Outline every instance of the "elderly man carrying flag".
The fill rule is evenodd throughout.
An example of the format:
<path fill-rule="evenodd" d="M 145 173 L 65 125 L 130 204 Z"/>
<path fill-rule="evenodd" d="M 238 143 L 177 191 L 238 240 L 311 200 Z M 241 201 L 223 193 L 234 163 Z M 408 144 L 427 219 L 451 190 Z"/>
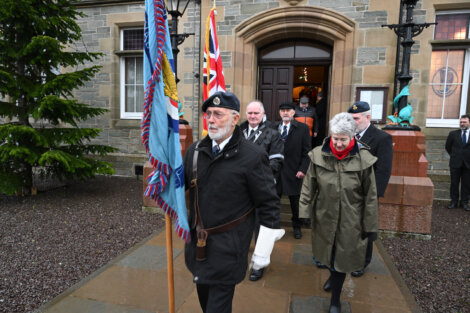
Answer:
<path fill-rule="evenodd" d="M 232 301 L 236 285 L 244 279 L 248 265 L 248 252 L 254 228 L 255 216 L 253 211 L 256 207 L 261 225 L 260 233 L 252 261 L 254 268 L 258 269 L 269 265 L 269 257 L 275 241 L 283 236 L 284 230 L 277 229 L 280 224 L 280 202 L 275 190 L 274 179 L 266 152 L 251 142 L 246 141 L 238 125 L 240 105 L 238 98 L 232 92 L 216 92 L 202 104 L 202 111 L 207 113 L 208 129 L 208 136 L 191 146 L 185 156 L 184 161 L 186 184 L 190 189 L 190 210 L 191 242 L 185 245 L 185 259 L 187 267 L 193 274 L 201 307 L 204 313 L 232 313 Z"/>

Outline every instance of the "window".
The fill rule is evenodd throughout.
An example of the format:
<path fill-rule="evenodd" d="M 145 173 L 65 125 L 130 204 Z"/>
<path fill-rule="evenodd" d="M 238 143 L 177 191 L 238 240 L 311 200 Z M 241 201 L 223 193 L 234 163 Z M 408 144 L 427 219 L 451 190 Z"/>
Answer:
<path fill-rule="evenodd" d="M 460 115 L 465 114 L 467 110 L 467 104 L 469 84 L 470 60 L 469 28 L 470 24 L 470 11 L 466 12 L 446 11 L 448 12 L 438 12 L 436 16 L 436 21 L 438 24 L 435 29 L 430 69 L 426 126 L 429 127 L 455 127 L 458 123 Z"/>
<path fill-rule="evenodd" d="M 144 96 L 143 69 L 143 52 L 144 32 L 143 28 L 131 28 L 127 29 L 121 29 L 120 44 L 120 87 L 121 119 L 142 119 Z"/>

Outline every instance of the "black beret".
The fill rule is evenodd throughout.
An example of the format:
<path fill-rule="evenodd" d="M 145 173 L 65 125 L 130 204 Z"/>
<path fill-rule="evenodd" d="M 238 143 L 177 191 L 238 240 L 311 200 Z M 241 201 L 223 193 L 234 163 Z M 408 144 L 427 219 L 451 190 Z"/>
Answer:
<path fill-rule="evenodd" d="M 356 101 L 358 102 L 354 102 L 353 105 L 350 106 L 347 112 L 350 113 L 358 113 L 365 112 L 370 110 L 370 107 L 368 103 L 363 101 Z"/>
<path fill-rule="evenodd" d="M 238 112 L 240 112 L 240 104 L 239 100 L 233 93 L 229 92 L 217 91 L 211 96 L 207 99 L 206 99 L 202 105 L 202 112 L 206 112 L 207 108 L 210 107 L 218 107 L 236 110 Z"/>
<path fill-rule="evenodd" d="M 293 103 L 288 102 L 284 102 L 280 104 L 279 109 L 295 109 L 295 107 Z"/>

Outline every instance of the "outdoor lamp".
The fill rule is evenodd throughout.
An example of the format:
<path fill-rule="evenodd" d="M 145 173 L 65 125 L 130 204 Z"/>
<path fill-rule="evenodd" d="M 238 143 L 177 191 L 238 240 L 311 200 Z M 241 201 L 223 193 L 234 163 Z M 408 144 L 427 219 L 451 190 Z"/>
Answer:
<path fill-rule="evenodd" d="M 191 0 L 168 0 L 166 1 L 167 9 L 168 13 L 173 16 L 175 15 L 179 17 L 179 16 L 183 16 L 186 9 L 190 1 Z M 181 12 L 179 11 L 182 10 Z"/>

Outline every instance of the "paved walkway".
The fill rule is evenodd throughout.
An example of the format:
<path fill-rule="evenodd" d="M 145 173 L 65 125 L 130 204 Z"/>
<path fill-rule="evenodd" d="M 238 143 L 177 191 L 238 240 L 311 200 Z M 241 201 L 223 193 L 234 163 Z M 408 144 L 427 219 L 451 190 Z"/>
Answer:
<path fill-rule="evenodd" d="M 161 231 L 135 247 L 54 299 L 41 308 L 41 312 L 54 313 L 104 313 L 133 313 L 168 312 L 165 231 Z M 305 230 L 302 240 L 295 240 L 291 231 L 287 230 L 286 235 L 276 245 L 272 255 L 271 263 L 262 279 L 254 283 L 246 279 L 237 286 L 233 303 L 233 313 L 296 313 L 327 312 L 330 294 L 321 289 L 329 274 L 328 270 L 316 268 L 313 264 L 310 246 L 310 232 Z M 347 275 L 342 292 L 342 312 L 363 313 L 373 312 L 382 313 L 392 313 L 419 312 L 419 309 L 379 242 L 374 249 L 373 261 L 362 278 L 355 278 Z M 175 300 L 177 313 L 201 313 L 195 287 L 192 281 L 192 277 L 184 265 L 183 242 L 173 235 L 174 247 Z"/>

